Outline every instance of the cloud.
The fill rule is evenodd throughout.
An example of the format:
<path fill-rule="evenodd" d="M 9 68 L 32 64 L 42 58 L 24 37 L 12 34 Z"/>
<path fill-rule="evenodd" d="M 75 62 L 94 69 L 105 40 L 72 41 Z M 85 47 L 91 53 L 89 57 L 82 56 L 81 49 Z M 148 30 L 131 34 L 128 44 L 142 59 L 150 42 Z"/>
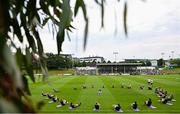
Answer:
<path fill-rule="evenodd" d="M 178 0 L 170 0 L 172 1 L 166 0 L 148 0 L 147 2 L 142 4 L 143 3 L 135 2 L 128 2 L 130 3 L 129 8 L 129 18 L 128 23 L 130 31 L 137 32 L 146 32 L 154 30 L 156 27 L 157 26 L 166 26 L 168 22 L 169 23 L 175 21 L 176 21 L 180 22 L 180 14 L 179 9 L 180 9 L 178 4 L 180 4 L 180 1 Z"/>

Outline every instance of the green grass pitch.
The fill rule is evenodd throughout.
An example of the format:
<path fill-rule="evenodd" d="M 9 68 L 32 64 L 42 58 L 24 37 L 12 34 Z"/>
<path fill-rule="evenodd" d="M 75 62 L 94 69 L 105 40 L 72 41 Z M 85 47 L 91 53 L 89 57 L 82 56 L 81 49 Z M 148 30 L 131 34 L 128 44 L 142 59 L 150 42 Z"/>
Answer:
<path fill-rule="evenodd" d="M 45 104 L 40 111 L 43 113 L 48 112 L 48 113 L 52 112 L 63 113 L 95 113 L 92 111 L 95 103 L 98 102 L 101 104 L 101 110 L 97 113 L 115 113 L 112 108 L 112 105 L 119 103 L 122 107 L 123 113 L 129 113 L 134 112 L 130 108 L 130 104 L 135 101 L 137 101 L 139 109 L 141 110 L 140 113 L 180 113 L 180 75 L 165 75 L 159 76 L 49 76 L 49 80 L 53 86 L 60 91 L 57 93 L 53 93 L 51 87 L 46 83 L 37 80 L 36 83 L 29 82 L 30 84 L 30 88 L 32 95 L 31 97 L 34 103 L 36 103 L 41 100 L 45 102 Z M 49 92 L 56 95 L 60 98 L 64 98 L 69 102 L 77 103 L 81 102 L 82 104 L 81 106 L 73 110 L 68 110 L 69 104 L 64 106 L 60 108 L 56 108 L 57 103 L 49 104 L 49 100 L 45 100 L 41 95 L 42 90 L 44 92 Z M 159 87 L 163 88 L 174 95 L 176 102 L 172 102 L 174 106 L 169 106 L 158 102 L 158 97 L 154 93 L 155 87 Z M 147 98 L 152 98 L 153 106 L 158 107 L 155 109 L 150 109 L 143 105 L 144 101 L 149 99 Z M 147 90 L 147 79 L 154 79 L 154 86 L 153 90 Z M 121 84 L 132 85 L 132 89 L 122 88 L 120 86 Z M 103 91 L 102 96 L 97 96 L 97 92 L 100 88 Z M 138 86 L 145 86 L 145 90 L 140 90 Z M 81 89 L 82 85 L 86 85 L 88 87 L 85 89 Z M 111 88 L 112 84 L 114 84 L 116 88 Z M 75 86 L 78 90 L 72 90 Z M 90 88 L 93 84 L 95 88 Z M 105 88 L 101 88 L 104 84 Z"/>

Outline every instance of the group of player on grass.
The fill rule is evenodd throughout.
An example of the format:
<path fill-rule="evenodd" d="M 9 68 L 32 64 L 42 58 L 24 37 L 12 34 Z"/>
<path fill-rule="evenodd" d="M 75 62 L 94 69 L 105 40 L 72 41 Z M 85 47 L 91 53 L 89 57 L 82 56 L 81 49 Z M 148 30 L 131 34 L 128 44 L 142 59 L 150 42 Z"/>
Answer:
<path fill-rule="evenodd" d="M 133 87 L 131 85 L 127 85 L 127 86 L 123 84 L 121 84 L 120 87 L 123 88 L 127 87 L 127 89 L 131 89 Z M 87 87 L 88 86 L 84 85 L 83 84 L 82 89 L 86 89 Z M 115 88 L 115 86 L 116 85 L 112 84 L 111 88 Z M 94 88 L 96 86 L 92 85 L 91 84 L 91 88 Z M 103 85 L 102 88 L 105 88 L 105 85 Z M 72 88 L 75 90 L 77 90 L 77 88 Z"/>
<path fill-rule="evenodd" d="M 67 100 L 58 98 L 57 96 L 47 93 L 42 93 L 42 96 L 47 97 L 44 99 L 48 99 L 50 100 L 49 103 L 59 103 L 55 106 L 58 108 L 65 106 L 67 104 L 68 104 Z M 120 104 L 116 104 L 112 105 L 114 111 L 119 112 L 123 112 L 122 108 L 121 108 Z M 131 108 L 135 111 L 140 111 L 138 108 L 137 102 L 135 100 L 135 102 L 131 104 Z M 69 109 L 74 109 L 80 106 L 81 106 L 81 102 L 77 104 L 73 104 L 72 101 L 69 106 Z M 152 102 L 150 98 L 147 102 L 146 100 L 144 104 L 148 107 L 150 108 L 154 108 L 156 107 L 152 106 Z M 96 102 L 98 103 L 95 103 L 93 110 L 94 111 L 99 111 L 101 106 L 100 107 L 100 103 Z M 98 95 L 102 94 L 102 90 L 99 90 Z"/>
<path fill-rule="evenodd" d="M 160 98 L 159 102 L 163 103 L 161 104 L 173 105 L 173 104 L 169 102 L 171 101 L 175 102 L 177 100 L 175 100 L 173 95 L 172 94 L 168 94 L 168 92 L 167 91 L 162 89 L 161 87 L 157 87 L 156 89 L 155 87 L 155 94 L 156 94 L 158 98 Z M 151 90 L 152 90 L 153 82 L 153 80 L 152 79 L 148 79 L 148 89 Z"/>
<path fill-rule="evenodd" d="M 176 100 L 174 98 L 173 94 L 168 94 L 168 92 L 167 91 L 162 89 L 163 88 L 157 87 L 155 90 L 155 94 L 156 94 L 158 98 L 160 98 L 159 102 L 164 103 L 162 104 L 172 105 L 174 104 L 170 103 L 171 101 L 175 102 Z"/>
<path fill-rule="evenodd" d="M 119 112 L 123 112 L 122 107 L 121 108 L 120 104 L 116 104 L 112 105 L 114 111 Z M 132 109 L 137 112 L 141 110 L 138 109 L 138 105 L 136 101 L 130 105 L 131 109 Z M 145 105 L 150 108 L 157 108 L 153 106 L 152 107 L 152 102 L 150 98 L 148 101 L 145 101 Z M 100 109 L 100 103 L 96 103 L 94 106 L 93 112 L 94 111 L 99 111 Z"/>
<path fill-rule="evenodd" d="M 123 112 L 121 108 L 120 104 L 115 104 L 113 105 L 112 106 L 114 111 L 119 112 Z M 96 112 L 100 110 L 100 103 L 96 103 L 94 106 L 93 112 L 94 111 Z"/>
<path fill-rule="evenodd" d="M 153 80 L 151 80 L 149 81 L 148 79 L 148 88 L 146 89 L 151 90 L 152 90 Z M 128 85 L 122 84 L 119 86 L 122 88 L 132 89 L 132 88 L 131 84 Z M 83 84 L 82 89 L 87 89 L 88 88 L 85 84 L 84 86 Z M 140 86 L 139 89 L 143 90 L 144 88 L 144 86 Z M 115 88 L 115 85 L 113 84 L 112 83 L 111 88 Z M 96 86 L 92 85 L 91 84 L 91 88 L 94 88 Z M 102 85 L 102 88 L 105 88 L 105 85 Z M 72 88 L 75 90 L 77 90 L 77 88 Z"/>
<path fill-rule="evenodd" d="M 165 91 L 161 88 L 159 87 L 155 89 L 155 93 L 160 99 L 159 101 L 164 104 L 170 105 L 174 105 L 169 102 L 171 101 L 176 101 L 173 96 L 174 95 L 168 95 L 167 91 Z M 64 99 L 60 99 L 56 96 L 48 93 L 42 93 L 42 96 L 47 97 L 45 98 L 50 100 L 49 103 L 53 103 L 57 102 L 58 103 L 56 107 L 59 108 L 64 106 L 69 103 Z M 152 105 L 152 101 L 150 97 L 148 100 L 144 102 L 144 105 L 148 107 L 149 108 L 156 108 L 156 107 Z M 112 105 L 114 111 L 119 112 L 123 112 L 122 108 L 121 108 L 120 104 L 116 104 Z M 131 104 L 131 109 L 132 109 L 137 112 L 140 111 L 138 107 L 138 105 L 136 101 L 135 102 Z M 74 109 L 80 106 L 81 106 L 81 102 L 77 104 L 73 104 L 72 101 L 69 106 L 69 109 Z M 148 89 L 151 90 L 152 90 L 153 85 L 153 81 L 154 80 L 148 79 Z M 100 103 L 96 102 L 94 106 L 93 111 L 99 111 L 100 109 Z M 123 88 L 128 87 L 126 88 L 131 89 L 132 87 L 131 85 L 127 86 L 126 87 L 123 83 L 121 86 L 121 88 Z M 97 93 L 98 96 L 101 96 L 102 95 L 102 91 L 100 88 Z M 82 89 L 86 89 L 87 88 L 84 84 L 82 87 Z M 144 86 L 140 86 L 140 89 L 144 89 Z M 115 87 L 114 83 L 111 87 L 114 88 L 115 88 Z M 105 88 L 104 84 L 102 87 L 103 88 Z M 94 85 L 92 85 L 92 88 L 94 88 Z M 78 88 L 73 88 L 76 89 Z"/>
<path fill-rule="evenodd" d="M 56 96 L 48 93 L 42 93 L 42 96 L 47 97 L 44 99 L 49 99 L 50 100 L 49 103 L 53 103 L 58 102 L 60 103 L 55 107 L 61 107 L 67 104 L 68 102 L 64 99 L 60 99 Z"/>

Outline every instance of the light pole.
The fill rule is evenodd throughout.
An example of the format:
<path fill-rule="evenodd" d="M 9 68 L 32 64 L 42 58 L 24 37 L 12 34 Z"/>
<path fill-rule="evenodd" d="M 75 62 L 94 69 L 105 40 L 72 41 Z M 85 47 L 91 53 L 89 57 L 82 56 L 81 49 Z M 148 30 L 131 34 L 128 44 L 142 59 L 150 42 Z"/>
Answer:
<path fill-rule="evenodd" d="M 166 65 L 165 64 L 164 59 L 164 54 L 166 53 L 162 52 L 161 54 L 162 58 L 162 66 Z"/>
<path fill-rule="evenodd" d="M 161 53 L 162 59 L 164 58 L 164 54 L 166 53 L 163 52 Z"/>
<path fill-rule="evenodd" d="M 72 70 L 74 65 L 73 55 L 75 54 L 71 54 L 71 58 L 72 64 Z"/>
<path fill-rule="evenodd" d="M 174 57 L 174 51 L 171 51 L 172 56 L 172 60 Z"/>
<path fill-rule="evenodd" d="M 116 61 L 116 57 L 118 53 L 119 52 L 113 52 L 113 53 L 115 57 L 115 63 Z"/>

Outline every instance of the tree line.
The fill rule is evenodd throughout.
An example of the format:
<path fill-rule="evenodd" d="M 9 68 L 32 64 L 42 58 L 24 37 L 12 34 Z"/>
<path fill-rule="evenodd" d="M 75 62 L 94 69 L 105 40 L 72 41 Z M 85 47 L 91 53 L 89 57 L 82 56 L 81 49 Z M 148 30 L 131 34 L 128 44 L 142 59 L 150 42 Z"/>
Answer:
<path fill-rule="evenodd" d="M 47 58 L 46 56 L 47 68 L 50 70 L 59 70 L 68 69 L 72 69 L 76 67 L 84 67 L 88 66 L 95 67 L 97 63 L 101 63 L 100 62 L 96 62 L 95 60 L 91 62 L 87 62 L 78 60 L 76 60 L 70 56 L 63 55 L 59 54 L 61 55 L 50 53 L 46 53 Z M 146 59 L 147 60 L 127 60 L 123 62 L 134 63 L 142 63 L 142 66 L 152 66 L 152 64 L 150 60 Z M 176 67 L 180 67 L 180 59 L 173 59 L 169 60 L 169 62 L 170 66 Z M 163 58 L 157 60 L 157 66 L 161 68 L 165 67 L 166 66 L 165 62 L 166 61 L 162 59 Z M 116 62 L 112 62 L 109 60 L 107 61 L 102 61 L 102 63 L 118 63 Z"/>
<path fill-rule="evenodd" d="M 96 62 L 94 61 L 90 62 L 86 62 L 84 61 L 80 62 L 79 60 L 75 60 L 70 56 L 56 54 L 50 53 L 46 53 L 47 58 L 46 56 L 47 68 L 50 70 L 54 69 L 53 70 L 69 69 L 77 67 L 82 67 L 91 66 L 95 66 L 96 64 Z"/>

